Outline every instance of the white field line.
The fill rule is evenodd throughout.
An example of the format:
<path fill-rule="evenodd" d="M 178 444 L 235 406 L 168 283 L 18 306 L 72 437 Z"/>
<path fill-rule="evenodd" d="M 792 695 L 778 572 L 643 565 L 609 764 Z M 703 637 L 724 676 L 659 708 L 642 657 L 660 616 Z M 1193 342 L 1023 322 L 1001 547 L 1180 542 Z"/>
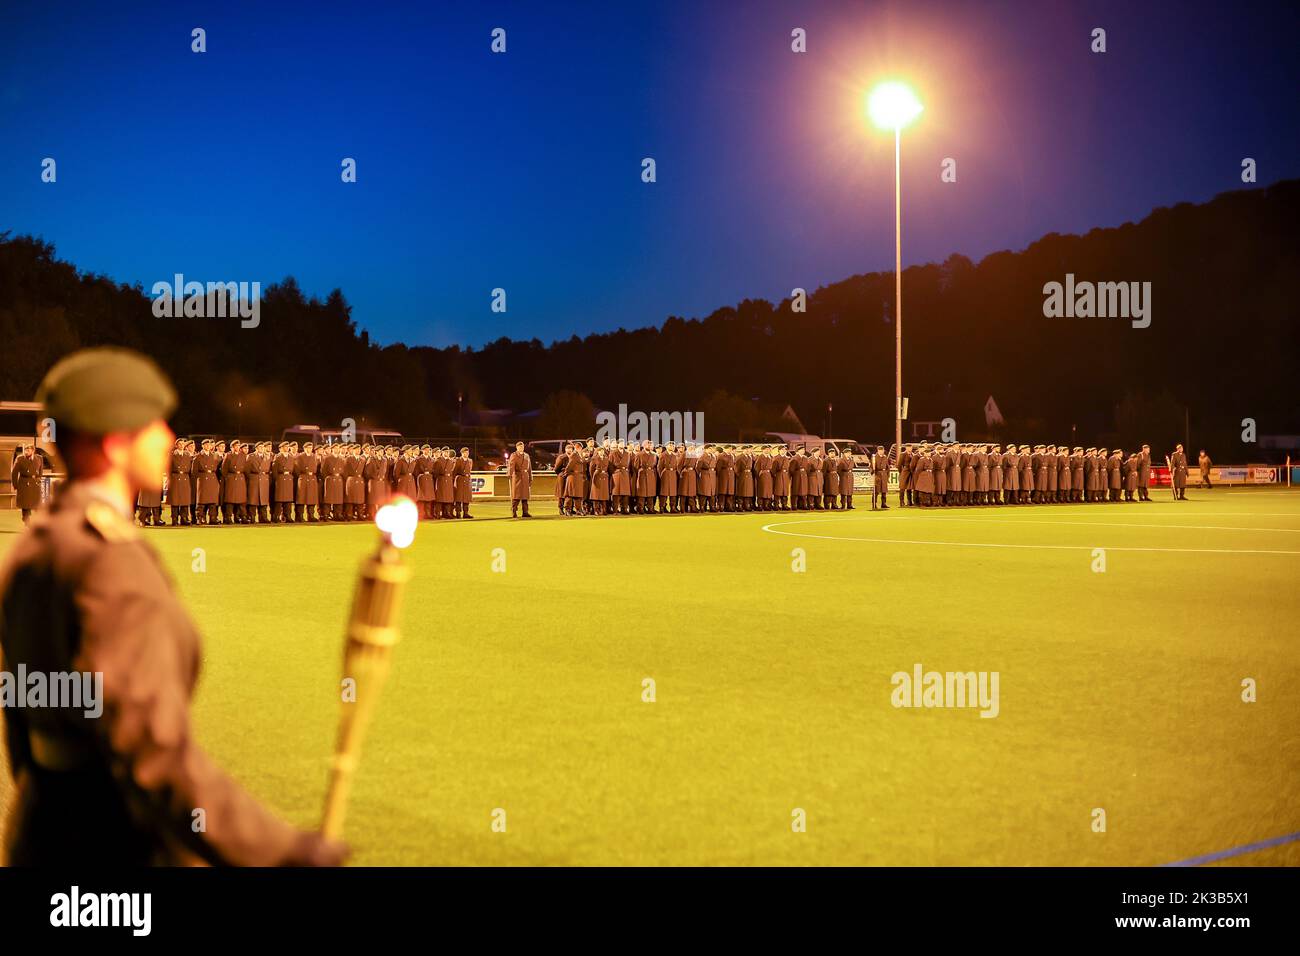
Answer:
<path fill-rule="evenodd" d="M 1097 545 L 1014 544 L 982 542 L 965 542 L 823 535 L 806 532 L 784 531 L 779 528 L 796 525 L 865 519 L 823 518 L 771 523 L 761 527 L 764 532 L 789 536 L 836 541 L 848 541 L 917 546 L 939 546 L 1027 550 L 1091 551 L 1098 546 L 1108 551 L 1185 554 L 1285 555 L 1290 556 L 1300 556 L 1300 550 L 1180 548 L 1136 547 Z"/>
<path fill-rule="evenodd" d="M 1000 520 L 996 518 L 980 518 L 955 515 L 915 515 L 897 515 L 892 521 L 901 518 L 920 520 L 956 521 L 981 524 L 1034 525 L 1059 525 L 1085 527 L 1112 527 L 1168 529 L 1207 530 L 1257 532 L 1300 533 L 1300 528 L 1274 528 L 1198 525 L 1155 525 L 1151 524 L 1086 521 L 1072 521 L 1035 519 L 1019 520 Z M 873 520 L 859 518 L 842 520 Z M 1227 515 L 1233 517 L 1242 517 L 1239 515 Z"/>

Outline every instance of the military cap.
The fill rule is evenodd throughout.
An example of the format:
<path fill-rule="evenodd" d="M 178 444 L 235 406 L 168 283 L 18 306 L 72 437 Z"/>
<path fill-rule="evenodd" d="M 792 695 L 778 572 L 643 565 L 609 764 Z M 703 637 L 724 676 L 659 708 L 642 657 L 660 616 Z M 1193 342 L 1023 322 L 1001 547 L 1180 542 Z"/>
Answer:
<path fill-rule="evenodd" d="M 135 431 L 154 421 L 168 418 L 176 407 L 177 397 L 173 386 L 152 360 L 131 350 L 107 347 L 80 350 L 60 361 L 47 373 L 38 390 L 36 399 L 60 427 L 96 435 Z"/>

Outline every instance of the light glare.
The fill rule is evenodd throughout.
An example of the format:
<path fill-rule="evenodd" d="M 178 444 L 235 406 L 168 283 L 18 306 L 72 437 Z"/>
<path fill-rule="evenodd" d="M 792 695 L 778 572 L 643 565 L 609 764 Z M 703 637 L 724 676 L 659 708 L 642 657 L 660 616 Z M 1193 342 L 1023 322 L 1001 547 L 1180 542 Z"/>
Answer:
<path fill-rule="evenodd" d="M 872 90 L 868 98 L 867 111 L 872 121 L 877 127 L 887 130 L 896 130 L 908 125 L 922 112 L 923 106 L 909 87 L 902 82 L 890 81 L 879 85 Z"/>
<path fill-rule="evenodd" d="M 419 518 L 417 505 L 407 497 L 400 497 L 378 509 L 375 520 L 376 525 L 394 547 L 404 549 L 412 543 Z"/>

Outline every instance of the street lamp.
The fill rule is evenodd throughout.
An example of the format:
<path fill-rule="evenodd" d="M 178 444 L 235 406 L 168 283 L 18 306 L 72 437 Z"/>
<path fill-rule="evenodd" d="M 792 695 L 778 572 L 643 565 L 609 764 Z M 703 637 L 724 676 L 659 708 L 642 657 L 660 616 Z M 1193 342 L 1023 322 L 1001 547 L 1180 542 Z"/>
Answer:
<path fill-rule="evenodd" d="M 924 108 L 910 88 L 901 82 L 889 81 L 876 86 L 868 96 L 867 111 L 873 123 L 880 129 L 895 131 L 895 189 L 896 211 L 895 221 L 896 257 L 896 305 L 895 314 L 896 336 L 896 362 L 895 455 L 900 457 L 902 442 L 902 318 L 901 295 L 901 183 L 900 168 L 901 146 L 901 129 L 915 120 Z"/>

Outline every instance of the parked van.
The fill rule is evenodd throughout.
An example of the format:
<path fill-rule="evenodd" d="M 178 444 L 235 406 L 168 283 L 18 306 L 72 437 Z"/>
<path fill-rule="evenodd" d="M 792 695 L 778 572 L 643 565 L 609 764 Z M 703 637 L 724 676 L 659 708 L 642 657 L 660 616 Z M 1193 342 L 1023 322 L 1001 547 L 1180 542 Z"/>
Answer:
<path fill-rule="evenodd" d="M 281 441 L 297 441 L 300 445 L 308 441 L 318 446 L 343 442 L 343 430 L 338 428 L 324 429 L 314 424 L 298 424 L 283 430 Z M 400 445 L 404 444 L 402 434 L 398 431 L 382 429 L 356 428 L 350 441 L 363 445 Z"/>

